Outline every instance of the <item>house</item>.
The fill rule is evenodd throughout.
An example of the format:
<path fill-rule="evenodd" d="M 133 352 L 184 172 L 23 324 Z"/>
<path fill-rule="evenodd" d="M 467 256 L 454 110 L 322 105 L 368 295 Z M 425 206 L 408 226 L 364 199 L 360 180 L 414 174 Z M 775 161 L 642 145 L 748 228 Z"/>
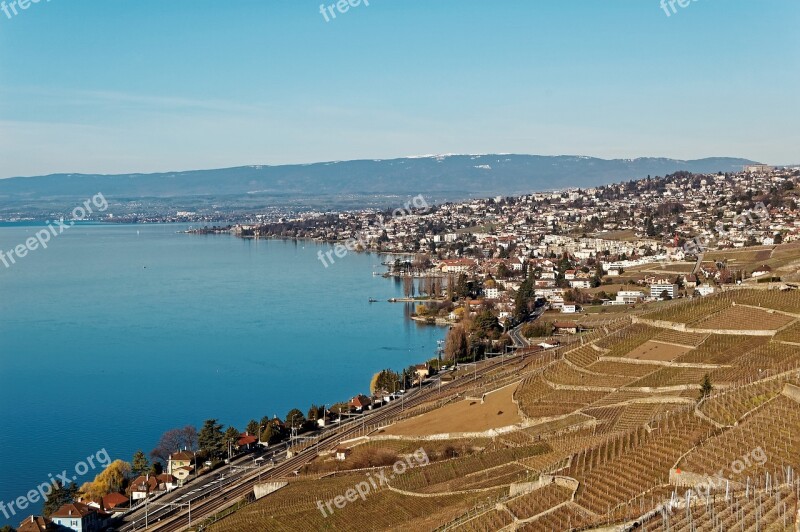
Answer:
<path fill-rule="evenodd" d="M 25 519 L 16 529 L 19 532 L 54 532 L 58 529 L 51 519 L 40 516 L 33 516 L 33 515 Z"/>
<path fill-rule="evenodd" d="M 348 456 L 352 453 L 352 450 L 348 448 L 338 447 L 335 452 L 335 456 L 336 460 L 341 461 L 342 461 L 346 460 Z"/>
<path fill-rule="evenodd" d="M 361 411 L 370 406 L 372 402 L 370 398 L 364 395 L 359 395 L 350 400 L 350 405 L 358 411 Z"/>
<path fill-rule="evenodd" d="M 616 299 L 618 303 L 628 305 L 635 304 L 644 298 L 644 293 L 637 291 L 625 291 L 621 290 L 616 294 Z"/>
<path fill-rule="evenodd" d="M 168 461 L 167 473 L 175 477 L 178 481 L 178 485 L 182 486 L 183 484 L 195 470 L 195 457 L 194 453 L 187 451 L 180 451 L 170 455 Z"/>
<path fill-rule="evenodd" d="M 476 263 L 475 261 L 468 259 L 447 259 L 441 261 L 439 265 L 440 268 L 443 273 L 463 273 L 468 271 L 475 267 Z"/>
<path fill-rule="evenodd" d="M 556 334 L 577 334 L 578 330 L 578 326 L 577 323 L 570 321 L 557 321 L 553 323 Z"/>
<path fill-rule="evenodd" d="M 696 291 L 702 296 L 706 296 L 714 293 L 715 289 L 714 287 L 709 285 L 710 284 L 703 284 L 705 285 L 697 286 Z"/>
<path fill-rule="evenodd" d="M 139 476 L 130 483 L 127 491 L 132 501 L 142 500 L 152 495 L 163 493 L 167 491 L 167 486 L 155 476 L 147 475 Z"/>
<path fill-rule="evenodd" d="M 78 502 L 62 505 L 56 512 L 51 515 L 52 522 L 58 527 L 64 527 L 79 532 L 98 532 L 103 528 L 105 517 L 97 509 L 93 508 L 86 504 Z"/>
<path fill-rule="evenodd" d="M 572 280 L 576 278 L 576 270 L 572 269 L 569 269 L 565 271 L 565 275 L 564 276 L 565 280 Z"/>
<path fill-rule="evenodd" d="M 484 290 L 484 295 L 486 299 L 497 299 L 499 298 L 499 294 L 500 292 L 498 288 L 487 288 L 485 289 Z"/>
<path fill-rule="evenodd" d="M 237 449 L 242 450 L 250 450 L 256 446 L 258 442 L 257 436 L 251 435 L 247 432 L 240 435 L 240 437 L 237 441 L 236 445 Z"/>
<path fill-rule="evenodd" d="M 430 375 L 430 368 L 425 364 L 420 364 L 415 366 L 415 370 L 418 380 L 422 380 L 426 378 Z"/>
<path fill-rule="evenodd" d="M 754 278 L 759 277 L 770 274 L 772 273 L 772 269 L 770 266 L 766 265 L 762 265 L 757 268 L 753 271 L 752 276 Z"/>
<path fill-rule="evenodd" d="M 174 476 L 168 473 L 164 473 L 155 477 L 158 482 L 160 492 L 164 490 L 168 492 L 180 486 L 178 479 Z"/>
<path fill-rule="evenodd" d="M 573 314 L 577 312 L 577 305 L 573 304 L 562 304 L 564 305 L 560 308 L 562 313 Z"/>
<path fill-rule="evenodd" d="M 569 281 L 570 287 L 575 288 L 586 289 L 591 288 L 591 284 L 589 280 L 583 279 L 574 279 Z"/>
<path fill-rule="evenodd" d="M 79 501 L 101 512 L 104 512 L 112 515 L 126 512 L 129 508 L 130 502 L 129 498 L 122 494 L 114 492 L 103 497 L 100 502 L 79 500 Z"/>
<path fill-rule="evenodd" d="M 102 506 L 105 511 L 117 512 L 127 510 L 130 503 L 129 499 L 120 493 L 110 493 L 102 498 Z"/>

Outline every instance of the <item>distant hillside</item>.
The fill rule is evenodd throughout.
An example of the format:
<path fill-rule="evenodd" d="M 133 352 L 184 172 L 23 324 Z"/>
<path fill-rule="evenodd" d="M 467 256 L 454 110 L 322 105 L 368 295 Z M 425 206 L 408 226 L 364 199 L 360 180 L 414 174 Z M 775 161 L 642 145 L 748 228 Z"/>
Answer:
<path fill-rule="evenodd" d="M 254 194 L 277 195 L 408 194 L 433 194 L 444 197 L 464 197 L 480 195 L 506 195 L 579 186 L 584 187 L 625 180 L 666 174 L 681 170 L 702 173 L 740 171 L 742 166 L 754 162 L 736 158 L 710 158 L 686 161 L 661 158 L 616 159 L 612 160 L 575 156 L 495 155 L 450 155 L 384 160 L 360 160 L 299 165 L 259 166 L 149 174 L 95 175 L 65 174 L 31 177 L 18 177 L 0 180 L 0 200 L 36 201 L 64 197 L 84 197 L 101 192 L 108 197 L 127 198 L 250 195 Z"/>

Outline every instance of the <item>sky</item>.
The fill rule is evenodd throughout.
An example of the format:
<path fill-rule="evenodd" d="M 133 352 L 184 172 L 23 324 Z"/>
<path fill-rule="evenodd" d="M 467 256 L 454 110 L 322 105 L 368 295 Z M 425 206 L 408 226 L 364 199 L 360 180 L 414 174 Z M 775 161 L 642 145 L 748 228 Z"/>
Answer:
<path fill-rule="evenodd" d="M 516 153 L 624 158 L 659 156 L 686 159 L 714 156 L 743 157 L 771 164 L 800 163 L 800 3 L 796 0 L 680 0 L 688 5 L 661 8 L 660 0 L 370 0 L 343 13 L 319 0 L 43 0 L 3 12 L 11 0 L 0 3 L 0 178 L 55 173 L 133 173 L 454 153 Z"/>

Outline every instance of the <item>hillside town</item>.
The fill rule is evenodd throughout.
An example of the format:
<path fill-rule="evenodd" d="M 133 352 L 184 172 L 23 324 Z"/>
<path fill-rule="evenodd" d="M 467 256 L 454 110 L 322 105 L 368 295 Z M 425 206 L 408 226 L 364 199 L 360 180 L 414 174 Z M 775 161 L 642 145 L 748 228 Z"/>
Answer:
<path fill-rule="evenodd" d="M 510 294 L 518 292 L 525 279 L 532 276 L 537 296 L 547 300 L 552 307 L 573 314 L 582 302 L 603 305 L 631 305 L 640 301 L 712 294 L 718 286 L 773 278 L 771 265 L 727 260 L 724 253 L 753 249 L 753 260 L 771 257 L 766 247 L 796 241 L 800 232 L 800 214 L 795 187 L 800 176 L 800 169 L 752 165 L 735 174 L 691 174 L 686 172 L 599 187 L 450 203 L 423 209 L 313 214 L 264 225 L 238 225 L 233 230 L 238 236 L 313 239 L 335 244 L 337 257 L 354 250 L 397 254 L 399 258 L 389 266 L 391 275 L 446 279 L 439 282 L 421 282 L 419 290 L 435 296 L 434 289 L 456 284 L 459 275 L 471 282 L 468 295 L 506 303 L 499 317 L 511 316 Z"/>

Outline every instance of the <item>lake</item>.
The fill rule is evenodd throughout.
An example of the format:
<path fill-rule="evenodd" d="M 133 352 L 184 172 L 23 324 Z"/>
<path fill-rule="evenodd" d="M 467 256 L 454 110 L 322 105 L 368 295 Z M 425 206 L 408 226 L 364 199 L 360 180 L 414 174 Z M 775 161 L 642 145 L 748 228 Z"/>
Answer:
<path fill-rule="evenodd" d="M 311 403 L 331 404 L 368 391 L 371 375 L 383 368 L 400 369 L 435 356 L 437 341 L 445 336 L 442 328 L 419 325 L 409 319 L 409 304 L 387 303 L 388 297 L 402 297 L 402 283 L 372 275 L 373 271 L 383 272 L 384 255 L 350 253 L 325 269 L 316 253 L 331 246 L 299 241 L 245 240 L 226 235 L 178 235 L 185 225 L 77 225 L 51 240 L 47 249 L 36 249 L 9 267 L 0 266 L 0 501 L 11 501 L 65 470 L 72 476 L 76 464 L 104 448 L 112 459 L 130 460 L 137 448 L 149 453 L 165 430 L 214 418 L 243 430 L 247 420 L 276 415 L 282 418 L 294 406 L 306 412 Z M 9 251 L 42 227 L 9 225 L 0 228 L 0 250 Z M 38 504 L 7 519 L 0 512 L 0 524 L 15 524 L 42 507 Z M 100 472 L 98 468 L 77 479 L 80 484 Z"/>

